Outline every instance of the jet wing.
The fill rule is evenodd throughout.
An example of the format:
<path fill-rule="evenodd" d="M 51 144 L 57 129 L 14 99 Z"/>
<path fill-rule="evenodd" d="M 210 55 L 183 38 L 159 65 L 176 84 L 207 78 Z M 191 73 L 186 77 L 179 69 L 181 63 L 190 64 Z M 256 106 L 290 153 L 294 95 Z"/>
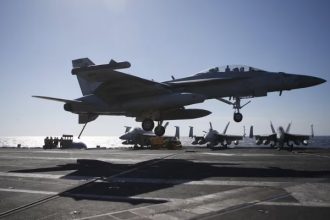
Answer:
<path fill-rule="evenodd" d="M 150 132 L 146 132 L 141 135 L 144 137 L 155 137 L 156 135 L 154 133 Z"/>
<path fill-rule="evenodd" d="M 243 138 L 243 136 L 233 135 L 220 135 L 222 134 L 218 135 L 219 140 L 220 139 L 225 139 L 223 140 L 229 141 L 242 140 Z"/>
<path fill-rule="evenodd" d="M 291 141 L 300 141 L 309 140 L 309 136 L 307 135 L 302 135 L 290 134 L 286 134 L 286 138 Z"/>
<path fill-rule="evenodd" d="M 277 139 L 276 134 L 273 134 L 269 135 L 255 135 L 255 138 L 257 142 L 258 140 L 261 141 L 267 140 L 270 141 L 276 141 Z"/>
<path fill-rule="evenodd" d="M 80 72 L 75 73 L 84 79 L 90 82 L 100 83 L 100 84 L 93 93 L 108 102 L 125 100 L 132 99 L 154 95 L 159 95 L 163 94 L 172 93 L 169 87 L 165 84 L 152 81 L 118 71 L 108 68 L 95 69 L 84 69 Z"/>

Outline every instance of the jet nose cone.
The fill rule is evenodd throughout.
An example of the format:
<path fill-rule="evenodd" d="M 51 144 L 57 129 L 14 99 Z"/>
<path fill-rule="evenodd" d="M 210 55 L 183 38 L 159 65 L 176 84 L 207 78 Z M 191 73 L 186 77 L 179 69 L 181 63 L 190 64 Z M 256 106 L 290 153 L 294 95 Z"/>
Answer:
<path fill-rule="evenodd" d="M 125 140 L 127 135 L 125 134 L 121 136 L 120 135 L 119 139 L 124 140 Z"/>
<path fill-rule="evenodd" d="M 318 85 L 323 83 L 327 81 L 321 78 L 310 76 L 300 76 L 298 82 L 299 80 L 299 87 L 303 88 L 304 87 L 309 87 Z"/>
<path fill-rule="evenodd" d="M 319 84 L 321 84 L 327 82 L 326 80 L 321 78 L 317 78 L 319 81 L 318 85 Z"/>
<path fill-rule="evenodd" d="M 314 87 L 314 85 L 318 85 L 326 82 L 327 81 L 321 78 L 316 77 L 312 77 L 310 78 L 310 82 Z"/>

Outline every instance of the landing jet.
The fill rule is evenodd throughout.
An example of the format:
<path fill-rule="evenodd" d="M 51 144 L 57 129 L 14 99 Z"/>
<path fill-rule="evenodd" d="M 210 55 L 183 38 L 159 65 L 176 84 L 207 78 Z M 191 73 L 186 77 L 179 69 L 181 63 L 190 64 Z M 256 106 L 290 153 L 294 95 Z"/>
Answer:
<path fill-rule="evenodd" d="M 211 121 L 210 123 L 209 121 L 210 127 L 208 132 L 203 132 L 206 134 L 203 136 L 194 136 L 193 133 L 193 127 L 190 126 L 189 135 L 190 138 L 194 138 L 194 141 L 191 143 L 194 145 L 200 145 L 207 144 L 207 147 L 211 148 L 220 144 L 224 147 L 227 148 L 225 147 L 229 146 L 233 141 L 235 145 L 239 145 L 239 140 L 243 140 L 243 136 L 231 135 L 227 135 L 226 133 L 230 122 L 228 122 L 222 134 L 221 134 L 216 130 L 213 129 Z"/>
<path fill-rule="evenodd" d="M 280 151 L 284 146 L 285 143 L 288 146 L 290 151 L 294 150 L 293 149 L 293 144 L 298 145 L 302 144 L 306 146 L 307 144 L 308 146 L 308 141 L 310 137 L 314 137 L 314 134 L 313 125 L 311 125 L 311 135 L 306 135 L 292 134 L 290 133 L 291 123 L 289 123 L 285 131 L 281 125 L 278 129 L 278 133 L 277 131 L 276 133 L 273 125 L 271 121 L 270 126 L 271 126 L 272 134 L 268 135 L 255 135 L 256 144 L 258 145 L 262 144 L 266 145 L 270 144 L 270 147 L 273 148 L 277 145 L 278 145 Z M 253 137 L 253 129 L 251 126 L 251 130 L 252 134 L 250 134 L 250 137 Z"/>
<path fill-rule="evenodd" d="M 211 112 L 207 110 L 186 108 L 189 105 L 203 102 L 209 99 L 216 99 L 233 106 L 234 111 L 234 121 L 238 122 L 242 121 L 243 116 L 239 111 L 251 101 L 242 104 L 241 99 L 266 96 L 268 92 L 272 92 L 279 91 L 280 96 L 284 90 L 288 90 L 308 87 L 317 85 L 325 82 L 325 80 L 318 77 L 291 74 L 280 72 L 271 72 L 247 66 L 236 66 L 216 67 L 205 71 L 201 71 L 192 76 L 176 79 L 172 75 L 172 80 L 163 82 L 157 82 L 122 72 L 120 69 L 126 69 L 132 65 L 128 62 L 118 62 L 111 60 L 109 64 L 96 65 L 88 58 L 77 59 L 72 61 L 73 67 L 71 73 L 77 77 L 82 91 L 82 97 L 75 99 L 66 99 L 43 96 L 33 96 L 39 98 L 56 101 L 63 102 L 65 110 L 79 115 L 79 124 L 85 124 L 83 130 L 87 123 L 93 121 L 100 115 L 121 115 L 129 117 L 135 117 L 136 121 L 142 122 L 142 128 L 146 131 L 151 131 L 155 127 L 154 131 L 156 135 L 161 136 L 165 133 L 165 127 L 161 124 L 165 120 L 190 119 L 208 116 Z M 154 121 L 158 122 L 156 128 Z M 229 100 L 224 98 L 229 96 Z"/>
<path fill-rule="evenodd" d="M 131 127 L 126 127 L 125 134 L 119 137 L 121 140 L 125 140 L 122 143 L 122 144 L 127 145 L 134 145 L 134 146 L 136 149 L 139 145 L 142 149 L 145 145 L 146 146 L 152 145 L 151 144 L 150 138 L 157 136 L 151 131 L 144 131 L 142 128 L 138 127 L 132 129 Z M 169 136 L 167 137 L 163 136 L 166 138 L 170 138 L 179 139 L 180 137 L 179 132 L 179 127 L 177 126 L 175 126 L 176 129 L 174 137 L 173 136 L 171 137 Z M 168 121 L 164 126 L 166 130 L 166 128 L 168 125 Z"/>

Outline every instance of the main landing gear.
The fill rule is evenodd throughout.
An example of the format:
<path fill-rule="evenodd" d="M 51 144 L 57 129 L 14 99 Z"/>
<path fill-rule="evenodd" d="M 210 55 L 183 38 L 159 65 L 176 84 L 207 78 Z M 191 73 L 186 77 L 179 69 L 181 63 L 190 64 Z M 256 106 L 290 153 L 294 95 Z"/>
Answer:
<path fill-rule="evenodd" d="M 243 116 L 240 112 L 240 108 L 241 109 L 251 102 L 252 101 L 249 101 L 243 105 L 241 105 L 241 98 L 239 97 L 234 97 L 234 102 L 232 102 L 222 98 L 219 98 L 217 99 L 227 104 L 232 105 L 234 110 L 235 110 L 233 117 L 234 121 L 237 122 L 241 122 L 243 118 Z"/>
<path fill-rule="evenodd" d="M 153 129 L 155 125 L 154 126 L 154 121 L 152 119 L 148 118 L 147 118 L 142 121 L 142 126 L 143 130 L 148 131 L 152 131 L 152 129 Z M 158 136 L 163 136 L 165 133 L 166 128 L 163 125 L 162 127 L 162 122 L 164 121 L 159 121 L 157 125 L 154 130 L 154 133 Z"/>
<path fill-rule="evenodd" d="M 163 136 L 165 133 L 165 127 L 159 124 L 159 125 L 155 127 L 154 132 L 157 136 Z"/>
<path fill-rule="evenodd" d="M 142 121 L 142 126 L 143 130 L 147 131 L 151 131 L 154 127 L 154 121 L 149 118 L 145 119 Z"/>

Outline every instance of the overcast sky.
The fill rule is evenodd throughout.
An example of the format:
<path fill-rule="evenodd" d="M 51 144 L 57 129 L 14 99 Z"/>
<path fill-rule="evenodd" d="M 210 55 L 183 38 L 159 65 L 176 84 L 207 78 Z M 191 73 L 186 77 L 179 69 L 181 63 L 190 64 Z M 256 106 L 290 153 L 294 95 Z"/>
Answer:
<path fill-rule="evenodd" d="M 182 135 L 188 135 L 188 125 L 196 126 L 196 135 L 209 128 L 208 122 L 213 121 L 213 127 L 222 132 L 226 122 L 231 121 L 228 133 L 241 134 L 244 126 L 255 125 L 255 133 L 265 134 L 270 132 L 269 121 L 272 120 L 275 126 L 282 125 L 293 122 L 291 129 L 292 133 L 310 134 L 310 124 L 314 123 L 316 135 L 330 135 L 330 86 L 329 82 L 330 64 L 330 0 L 289 0 L 285 1 L 271 0 L 198 0 L 134 0 L 129 1 L 83 0 L 59 0 L 55 1 L 39 0 L 0 0 L 0 78 L 1 82 L 0 91 L 0 136 L 33 135 L 60 135 L 67 132 L 78 135 L 82 126 L 78 124 L 77 115 L 64 111 L 62 103 L 33 99 L 30 95 L 42 95 L 70 99 L 81 97 L 80 87 L 75 76 L 71 75 L 71 60 L 84 57 L 88 57 L 97 64 L 109 63 L 110 59 L 131 61 L 132 66 L 127 72 L 137 76 L 158 81 L 169 80 L 172 74 L 177 78 L 192 75 L 203 69 L 230 64 L 243 64 L 271 71 L 279 71 L 317 76 L 326 79 L 327 83 L 314 87 L 286 92 L 280 97 L 276 92 L 265 97 L 252 99 L 252 103 L 243 109 L 244 119 L 239 125 L 232 120 L 233 108 L 219 101 L 211 100 L 193 106 L 213 111 L 211 115 L 200 119 L 171 121 L 166 134 L 174 134 L 174 125 L 180 125 Z M 132 118 L 113 116 L 102 116 L 87 126 L 84 135 L 99 135 L 114 136 L 123 133 L 125 125 L 134 126 L 141 125 Z"/>

